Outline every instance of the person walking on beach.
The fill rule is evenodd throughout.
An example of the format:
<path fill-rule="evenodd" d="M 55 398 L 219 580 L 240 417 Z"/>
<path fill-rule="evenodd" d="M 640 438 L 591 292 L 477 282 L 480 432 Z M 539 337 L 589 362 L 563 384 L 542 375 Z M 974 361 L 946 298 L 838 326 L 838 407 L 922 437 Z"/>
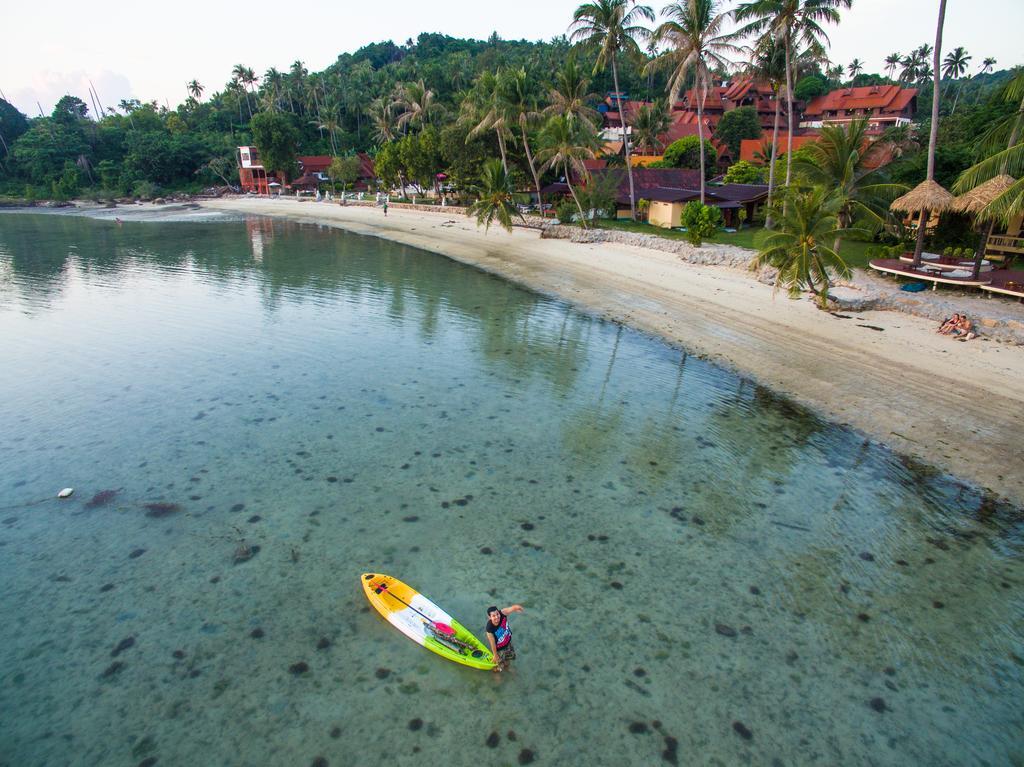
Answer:
<path fill-rule="evenodd" d="M 512 643 L 512 637 L 507 621 L 507 613 L 523 612 L 523 606 L 515 604 L 503 609 L 493 606 L 487 608 L 488 620 L 485 630 L 496 664 L 492 671 L 497 673 L 508 669 L 516 657 L 516 653 Z"/>

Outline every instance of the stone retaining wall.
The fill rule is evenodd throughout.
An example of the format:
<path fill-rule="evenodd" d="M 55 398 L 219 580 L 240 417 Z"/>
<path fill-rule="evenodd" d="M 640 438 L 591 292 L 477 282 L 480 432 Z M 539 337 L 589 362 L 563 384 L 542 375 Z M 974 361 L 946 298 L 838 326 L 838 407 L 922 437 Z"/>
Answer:
<path fill-rule="evenodd" d="M 747 269 L 754 254 L 748 249 L 727 245 L 708 243 L 698 248 L 684 240 L 670 239 L 653 235 L 595 228 L 585 230 L 578 227 L 557 224 L 549 225 L 541 233 L 542 238 L 568 239 L 573 242 L 588 243 L 610 243 L 642 247 L 676 254 L 684 261 L 692 264 L 725 266 L 743 269 Z"/>

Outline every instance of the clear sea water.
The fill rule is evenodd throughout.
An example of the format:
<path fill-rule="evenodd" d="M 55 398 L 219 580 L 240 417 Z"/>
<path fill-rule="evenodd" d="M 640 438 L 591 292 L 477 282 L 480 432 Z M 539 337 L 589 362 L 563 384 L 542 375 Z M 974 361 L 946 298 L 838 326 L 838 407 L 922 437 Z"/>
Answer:
<path fill-rule="evenodd" d="M 1020 764 L 1024 759 L 1023 513 L 795 407 L 753 383 L 659 342 L 430 253 L 323 228 L 259 220 L 123 224 L 70 216 L 0 215 L 0 765 L 295 765 Z M 415 645 L 370 612 L 357 580 L 363 571 L 387 572 L 409 582 L 482 634 L 487 605 L 524 604 L 511 621 L 519 657 L 511 673 L 499 676 L 450 664 Z M 236 563 L 239 547 L 257 553 Z"/>

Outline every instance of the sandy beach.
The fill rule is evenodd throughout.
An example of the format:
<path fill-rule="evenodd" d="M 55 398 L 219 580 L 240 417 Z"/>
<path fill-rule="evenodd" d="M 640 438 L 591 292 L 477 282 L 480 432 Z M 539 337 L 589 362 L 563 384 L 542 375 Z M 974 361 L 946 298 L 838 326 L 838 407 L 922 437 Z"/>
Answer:
<path fill-rule="evenodd" d="M 378 208 L 233 198 L 202 203 L 206 207 L 329 225 L 418 247 L 492 272 L 537 291 L 558 296 L 578 306 L 651 333 L 734 370 L 810 408 L 832 421 L 848 424 L 899 452 L 976 483 L 1019 505 L 1024 505 L 1024 464 L 1020 417 L 1024 412 L 1024 348 L 980 339 L 965 344 L 936 334 L 933 321 L 890 311 L 860 312 L 841 318 L 820 311 L 808 300 L 793 301 L 739 269 L 691 266 L 672 254 L 644 248 L 607 244 L 594 245 L 540 238 L 538 231 L 518 227 L 510 234 L 494 226 L 486 233 L 465 216 L 392 209 L 386 219 Z"/>

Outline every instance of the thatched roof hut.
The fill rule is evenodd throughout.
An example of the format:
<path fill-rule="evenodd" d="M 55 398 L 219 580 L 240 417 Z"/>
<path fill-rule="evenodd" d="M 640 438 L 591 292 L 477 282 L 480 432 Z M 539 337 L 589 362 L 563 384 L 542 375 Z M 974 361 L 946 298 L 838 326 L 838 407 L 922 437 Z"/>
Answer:
<path fill-rule="evenodd" d="M 948 210 L 955 199 L 951 193 L 932 180 L 925 180 L 912 190 L 893 201 L 890 205 L 890 209 L 896 211 L 903 211 L 909 213 L 917 213 L 925 211 L 934 212 L 940 212 Z"/>
<path fill-rule="evenodd" d="M 996 199 L 1016 183 L 1014 178 L 1005 174 L 994 177 L 963 194 L 955 198 L 951 206 L 952 210 L 973 215 L 980 213 Z"/>

